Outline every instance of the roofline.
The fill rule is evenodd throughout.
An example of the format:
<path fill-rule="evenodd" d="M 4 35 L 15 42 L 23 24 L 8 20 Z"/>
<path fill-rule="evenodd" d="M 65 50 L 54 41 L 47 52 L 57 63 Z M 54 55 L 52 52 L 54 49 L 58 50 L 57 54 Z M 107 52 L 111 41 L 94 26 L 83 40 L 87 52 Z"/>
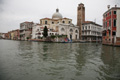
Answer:
<path fill-rule="evenodd" d="M 84 22 L 82 25 L 87 24 L 93 24 L 101 27 L 103 26 L 94 22 L 91 21 L 87 23 Z"/>
<path fill-rule="evenodd" d="M 51 20 L 51 18 L 46 18 L 48 17 L 40 19 L 41 20 L 48 19 L 46 20 Z"/>
<path fill-rule="evenodd" d="M 120 11 L 120 7 L 112 7 L 112 8 L 106 11 L 103 15 L 104 15 L 111 10 L 115 9 L 119 9 Z"/>

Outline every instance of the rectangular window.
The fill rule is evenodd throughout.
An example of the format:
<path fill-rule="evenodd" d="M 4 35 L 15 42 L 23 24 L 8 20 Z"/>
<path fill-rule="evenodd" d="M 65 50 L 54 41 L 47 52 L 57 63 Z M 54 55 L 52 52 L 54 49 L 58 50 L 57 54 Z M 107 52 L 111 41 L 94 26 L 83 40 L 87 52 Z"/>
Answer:
<path fill-rule="evenodd" d="M 114 21 L 114 27 L 116 27 L 116 18 Z"/>
<path fill-rule="evenodd" d="M 84 27 L 83 25 L 83 29 L 84 31 Z"/>
<path fill-rule="evenodd" d="M 112 32 L 112 35 L 115 36 L 116 34 L 116 32 Z"/>
<path fill-rule="evenodd" d="M 90 25 L 89 28 L 90 30 Z"/>
<path fill-rule="evenodd" d="M 106 28 L 107 26 L 107 21 L 106 23 Z"/>
<path fill-rule="evenodd" d="M 111 31 L 109 31 L 109 37 L 111 35 Z"/>
<path fill-rule="evenodd" d="M 69 25 L 71 22 L 72 21 L 69 21 Z"/>
<path fill-rule="evenodd" d="M 111 25 L 111 20 L 109 20 L 109 28 Z"/>
<path fill-rule="evenodd" d="M 111 15 L 111 12 L 109 12 L 109 15 Z"/>
<path fill-rule="evenodd" d="M 116 11 L 114 11 L 114 14 L 116 14 Z"/>
<path fill-rule="evenodd" d="M 47 21 L 45 21 L 45 24 L 47 24 Z"/>

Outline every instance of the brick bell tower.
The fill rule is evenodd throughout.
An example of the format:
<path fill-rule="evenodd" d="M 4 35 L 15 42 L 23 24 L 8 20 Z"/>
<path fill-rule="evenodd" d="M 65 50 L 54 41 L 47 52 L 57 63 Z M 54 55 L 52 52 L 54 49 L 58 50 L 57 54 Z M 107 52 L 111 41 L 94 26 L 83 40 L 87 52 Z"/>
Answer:
<path fill-rule="evenodd" d="M 82 29 L 81 31 L 82 27 L 82 23 L 85 22 L 85 8 L 83 3 L 79 3 L 81 4 L 78 4 L 77 11 L 77 26 L 79 26 L 79 37 L 81 41 L 82 39 L 82 34 L 81 36 L 82 32 Z"/>

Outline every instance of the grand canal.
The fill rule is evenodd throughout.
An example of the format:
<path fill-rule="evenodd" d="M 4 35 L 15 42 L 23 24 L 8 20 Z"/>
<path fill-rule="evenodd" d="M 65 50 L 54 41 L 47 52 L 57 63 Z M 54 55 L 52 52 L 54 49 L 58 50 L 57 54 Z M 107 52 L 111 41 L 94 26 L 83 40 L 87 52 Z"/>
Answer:
<path fill-rule="evenodd" d="M 120 47 L 105 46 L 105 45 L 98 44 L 98 46 L 97 47 L 95 43 L 52 43 L 34 42 L 22 41 L 4 40 L 0 40 L 0 80 L 120 80 Z"/>

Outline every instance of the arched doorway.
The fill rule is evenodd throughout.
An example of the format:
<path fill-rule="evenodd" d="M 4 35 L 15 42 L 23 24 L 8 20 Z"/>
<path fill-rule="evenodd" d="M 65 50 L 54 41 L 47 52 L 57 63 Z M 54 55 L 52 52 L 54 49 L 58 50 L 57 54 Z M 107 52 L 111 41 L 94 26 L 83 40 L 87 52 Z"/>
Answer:
<path fill-rule="evenodd" d="M 72 41 L 72 34 L 70 34 L 70 38 Z"/>

